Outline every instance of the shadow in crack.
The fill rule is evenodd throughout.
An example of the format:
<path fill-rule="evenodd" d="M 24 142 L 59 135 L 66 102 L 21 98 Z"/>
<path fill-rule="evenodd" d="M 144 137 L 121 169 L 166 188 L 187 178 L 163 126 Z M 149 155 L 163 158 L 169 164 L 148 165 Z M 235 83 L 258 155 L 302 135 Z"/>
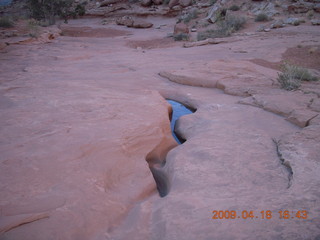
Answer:
<path fill-rule="evenodd" d="M 155 180 L 160 197 L 165 197 L 170 191 L 172 181 L 173 177 L 173 169 L 172 162 L 167 160 L 167 155 L 169 151 L 186 141 L 174 132 L 175 123 L 181 116 L 194 113 L 196 110 L 185 106 L 178 102 L 171 100 L 167 100 L 173 108 L 169 110 L 169 117 L 171 124 L 172 134 L 176 142 L 169 136 L 161 141 L 152 151 L 147 154 L 146 159 L 149 165 L 150 170 Z"/>
<path fill-rule="evenodd" d="M 169 192 L 170 191 L 173 172 L 171 171 L 173 170 L 171 164 L 166 161 L 166 157 L 168 152 L 172 149 L 177 146 L 177 144 L 170 136 L 170 138 L 162 140 L 152 151 L 148 153 L 146 157 L 146 161 L 148 162 L 150 170 L 156 183 L 158 192 L 159 192 L 160 197 L 165 197 Z"/>

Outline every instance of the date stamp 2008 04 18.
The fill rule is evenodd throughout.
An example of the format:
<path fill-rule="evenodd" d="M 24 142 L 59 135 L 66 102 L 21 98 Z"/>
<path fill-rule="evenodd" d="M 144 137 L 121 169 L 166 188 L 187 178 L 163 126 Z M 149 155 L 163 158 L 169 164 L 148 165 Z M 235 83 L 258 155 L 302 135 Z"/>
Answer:
<path fill-rule="evenodd" d="M 212 219 L 218 220 L 221 219 L 271 219 L 275 217 L 279 219 L 307 219 L 308 217 L 308 212 L 305 210 L 290 211 L 288 210 L 282 210 L 275 212 L 268 210 L 257 211 L 249 210 L 238 211 L 232 210 L 215 210 L 213 211 L 212 212 Z"/>

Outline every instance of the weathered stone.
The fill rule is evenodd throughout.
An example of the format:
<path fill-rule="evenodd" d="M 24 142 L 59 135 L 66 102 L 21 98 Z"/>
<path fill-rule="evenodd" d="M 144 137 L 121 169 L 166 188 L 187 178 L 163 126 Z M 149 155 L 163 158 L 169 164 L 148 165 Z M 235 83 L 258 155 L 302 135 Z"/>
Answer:
<path fill-rule="evenodd" d="M 152 0 L 142 0 L 141 3 L 142 6 L 147 7 L 151 5 L 152 4 Z"/>
<path fill-rule="evenodd" d="M 285 119 L 292 123 L 302 128 L 307 127 L 312 119 L 318 116 L 319 114 L 313 111 L 311 111 L 307 109 L 296 109 L 291 112 L 289 117 Z"/>
<path fill-rule="evenodd" d="M 189 33 L 189 29 L 187 25 L 181 22 L 177 24 L 174 26 L 174 34 L 184 33 L 188 34 Z"/>
<path fill-rule="evenodd" d="M 172 7 L 172 10 L 178 12 L 182 10 L 183 9 L 182 6 L 178 5 L 176 5 Z"/>
<path fill-rule="evenodd" d="M 110 4 L 114 4 L 118 2 L 118 0 L 104 0 L 106 1 L 102 1 L 100 4 L 100 7 L 104 7 L 110 5 Z"/>
<path fill-rule="evenodd" d="M 296 26 L 300 25 L 301 21 L 299 18 L 295 18 L 292 17 L 288 18 L 283 22 L 286 24 L 288 24 Z"/>
<path fill-rule="evenodd" d="M 179 0 L 179 4 L 183 7 L 186 7 L 192 5 L 192 0 Z"/>
<path fill-rule="evenodd" d="M 179 0 L 170 0 L 169 5 L 168 3 L 169 8 L 173 8 L 175 6 L 179 4 Z"/>
<path fill-rule="evenodd" d="M 152 1 L 155 5 L 159 5 L 163 3 L 163 0 L 152 0 Z"/>
<path fill-rule="evenodd" d="M 128 27 L 139 28 L 149 28 L 153 26 L 153 24 L 149 22 L 140 19 L 134 18 L 133 18 L 130 16 L 123 16 L 125 17 L 118 18 L 116 21 L 117 24 L 120 25 L 124 25 Z"/>
<path fill-rule="evenodd" d="M 314 100 L 313 98 L 311 105 L 309 106 L 313 111 L 320 112 L 320 100 L 319 98 L 315 98 Z"/>
<path fill-rule="evenodd" d="M 150 28 L 154 25 L 152 23 L 139 19 L 134 19 L 132 27 L 137 28 Z"/>
<path fill-rule="evenodd" d="M 184 43 L 183 47 L 188 48 L 192 47 L 203 46 L 209 44 L 217 44 L 225 42 L 225 40 L 218 39 L 214 39 L 210 38 L 205 40 L 192 42 Z"/>
<path fill-rule="evenodd" d="M 287 9 L 289 12 L 290 13 L 297 13 L 295 14 L 301 13 L 305 13 L 309 11 L 309 10 L 313 8 L 314 7 L 306 5 L 306 3 L 296 3 L 298 4 L 293 4 L 288 6 Z"/>
<path fill-rule="evenodd" d="M 206 19 L 208 21 L 211 23 L 215 23 L 221 16 L 222 10 L 223 12 L 223 7 L 218 3 L 216 3 L 209 11 L 207 16 Z"/>
<path fill-rule="evenodd" d="M 0 42 L 0 50 L 4 49 L 7 45 L 6 43 L 2 42 Z"/>
<path fill-rule="evenodd" d="M 273 2 L 263 2 L 259 4 L 252 10 L 250 11 L 256 15 L 261 14 L 265 14 L 270 18 L 280 13 L 276 10 L 275 5 Z"/>
<path fill-rule="evenodd" d="M 285 25 L 284 21 L 280 19 L 281 20 L 277 20 L 272 23 L 270 27 L 273 28 L 280 28 L 285 27 Z"/>
<path fill-rule="evenodd" d="M 314 25 L 320 25 L 320 20 L 318 19 L 313 19 L 312 21 L 311 19 L 311 24 Z"/>
<path fill-rule="evenodd" d="M 119 25 L 124 25 L 128 27 L 132 27 L 133 26 L 133 22 L 134 22 L 133 18 L 129 16 L 124 16 L 122 17 L 117 19 L 116 22 Z"/>

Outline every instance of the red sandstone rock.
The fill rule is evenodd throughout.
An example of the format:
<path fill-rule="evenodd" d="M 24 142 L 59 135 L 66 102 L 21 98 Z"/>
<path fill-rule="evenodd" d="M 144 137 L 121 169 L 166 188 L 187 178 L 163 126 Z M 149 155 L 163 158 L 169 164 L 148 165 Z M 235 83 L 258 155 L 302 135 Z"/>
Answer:
<path fill-rule="evenodd" d="M 171 8 L 172 8 L 177 5 L 179 4 L 179 0 L 170 0 L 169 4 L 167 5 Z"/>
<path fill-rule="evenodd" d="M 174 27 L 174 34 L 178 34 L 183 33 L 187 34 L 189 33 L 189 29 L 187 25 L 181 22 L 181 23 L 176 24 Z"/>
<path fill-rule="evenodd" d="M 277 67 L 287 48 L 293 48 L 300 44 L 312 43 L 320 35 L 317 27 L 306 25 L 299 26 L 299 35 L 293 27 L 282 28 L 270 33 L 242 32 L 220 44 L 185 48 L 165 37 L 167 31 L 172 31 L 175 23 L 174 19 L 148 18 L 154 23 L 164 28 L 143 30 L 128 28 L 126 33 L 119 34 L 120 27 L 111 24 L 104 29 L 114 29 L 115 33 L 98 38 L 92 33 L 102 28 L 97 19 L 70 20 L 70 26 L 87 33 L 77 37 L 63 36 L 55 39 L 49 44 L 23 44 L 9 45 L 1 52 L 0 93 L 0 238 L 32 240 L 49 239 L 237 239 L 316 239 L 319 235 L 319 182 L 319 132 L 320 120 L 317 106 L 320 90 L 319 82 L 302 83 L 300 90 L 292 92 L 281 89 L 277 82 Z M 176 131 L 188 141 L 177 147 L 170 133 L 168 116 L 171 109 L 163 97 L 177 100 L 198 110 L 194 113 L 177 120 Z M 149 166 L 154 167 L 154 172 L 168 181 L 169 194 L 164 198 L 160 198 Z M 214 210 L 226 213 L 231 210 L 237 211 L 237 219 L 212 219 Z M 280 220 L 279 211 L 288 210 L 293 218 Z M 144 44 L 143 51 L 128 47 L 129 42 Z M 308 219 L 296 218 L 296 212 L 308 210 Z M 272 211 L 272 218 L 263 220 L 261 211 Z M 254 218 L 242 219 L 248 212 L 253 211 Z M 265 60 L 253 63 L 253 59 Z M 298 54 L 301 61 L 304 55 Z M 310 57 L 303 63 L 308 64 Z"/>
<path fill-rule="evenodd" d="M 179 4 L 183 7 L 187 7 L 191 5 L 192 5 L 192 0 L 179 0 Z"/>
<path fill-rule="evenodd" d="M 163 0 L 152 0 L 152 1 L 155 5 L 159 5 L 163 3 Z"/>
<path fill-rule="evenodd" d="M 142 6 L 147 7 L 151 5 L 152 4 L 152 0 L 142 0 L 141 3 Z"/>

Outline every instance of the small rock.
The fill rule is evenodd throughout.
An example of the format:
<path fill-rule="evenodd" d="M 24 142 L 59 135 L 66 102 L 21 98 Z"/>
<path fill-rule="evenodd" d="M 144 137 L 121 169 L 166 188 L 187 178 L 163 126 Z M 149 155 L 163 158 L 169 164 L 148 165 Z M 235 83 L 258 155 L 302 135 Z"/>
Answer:
<path fill-rule="evenodd" d="M 163 0 L 152 0 L 155 5 L 161 5 L 163 2 Z"/>
<path fill-rule="evenodd" d="M 173 8 L 175 6 L 179 4 L 179 0 L 170 0 L 169 5 L 168 3 L 169 8 Z"/>
<path fill-rule="evenodd" d="M 179 5 L 175 5 L 177 6 L 172 7 L 172 10 L 177 11 L 181 11 L 182 9 L 183 8 Z"/>
<path fill-rule="evenodd" d="M 211 4 L 209 3 L 197 3 L 197 7 L 200 8 L 206 8 L 211 6 Z"/>
<path fill-rule="evenodd" d="M 318 49 L 318 47 L 310 47 L 312 48 L 308 49 L 308 53 L 311 54 L 315 53 Z"/>
<path fill-rule="evenodd" d="M 280 13 L 275 9 L 275 4 L 271 2 L 267 3 L 263 2 L 264 3 L 258 4 L 254 9 L 250 10 L 256 15 L 261 14 L 265 14 L 270 18 Z"/>
<path fill-rule="evenodd" d="M 290 13 L 296 13 L 296 14 L 300 13 L 304 13 L 308 12 L 311 8 L 312 10 L 312 6 L 307 4 L 308 3 L 300 3 L 296 4 L 293 4 L 288 6 L 287 9 L 289 12 Z"/>
<path fill-rule="evenodd" d="M 197 32 L 197 29 L 196 28 L 192 28 L 191 31 L 192 32 Z"/>
<path fill-rule="evenodd" d="M 257 32 L 261 32 L 265 31 L 266 27 L 265 25 L 260 25 L 257 30 Z"/>
<path fill-rule="evenodd" d="M 117 3 L 117 0 L 106 0 L 100 3 L 100 7 L 108 6 L 108 5 L 112 4 Z"/>
<path fill-rule="evenodd" d="M 286 24 L 290 24 L 296 26 L 300 25 L 301 21 L 299 18 L 295 18 L 292 17 L 288 18 L 283 22 Z"/>
<path fill-rule="evenodd" d="M 192 5 L 192 0 L 179 0 L 179 4 L 183 7 L 186 7 Z"/>
<path fill-rule="evenodd" d="M 132 27 L 133 25 L 133 21 L 132 17 L 128 16 L 124 16 L 122 17 L 117 19 L 116 22 L 117 25 L 124 25 L 128 27 Z"/>
<path fill-rule="evenodd" d="M 284 20 L 279 19 L 281 20 L 277 20 L 272 24 L 271 25 L 272 30 L 274 28 L 281 28 L 285 26 L 284 22 L 282 21 Z"/>
<path fill-rule="evenodd" d="M 135 28 L 150 28 L 154 25 L 152 23 L 138 19 L 135 19 L 133 22 L 133 23 L 132 27 Z"/>
<path fill-rule="evenodd" d="M 0 42 L 0 50 L 4 49 L 7 45 L 6 43 L 2 42 Z"/>
<path fill-rule="evenodd" d="M 151 5 L 152 4 L 152 0 L 142 0 L 141 3 L 142 6 L 147 7 Z"/>
<path fill-rule="evenodd" d="M 174 34 L 172 33 L 168 33 L 167 36 L 169 38 L 174 36 Z"/>
<path fill-rule="evenodd" d="M 312 25 L 320 25 L 320 20 L 316 19 L 312 20 L 311 21 Z"/>
<path fill-rule="evenodd" d="M 214 6 L 210 9 L 206 18 L 207 21 L 211 23 L 215 23 L 221 16 L 222 14 L 223 16 L 223 11 L 225 11 L 223 7 L 218 3 L 219 4 L 214 4 Z"/>
<path fill-rule="evenodd" d="M 318 99 L 314 99 L 310 106 L 310 110 L 311 109 L 317 112 L 320 112 L 320 100 Z"/>

